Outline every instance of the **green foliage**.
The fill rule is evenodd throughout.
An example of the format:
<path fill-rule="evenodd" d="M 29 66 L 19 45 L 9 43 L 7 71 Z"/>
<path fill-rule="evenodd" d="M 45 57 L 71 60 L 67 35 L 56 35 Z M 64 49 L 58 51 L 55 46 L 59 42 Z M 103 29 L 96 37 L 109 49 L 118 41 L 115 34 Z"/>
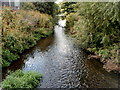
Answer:
<path fill-rule="evenodd" d="M 85 48 L 90 48 L 95 52 L 96 52 L 102 56 L 104 60 L 105 59 L 112 58 L 113 60 L 117 59 L 118 55 L 117 53 L 118 47 L 117 50 L 114 46 L 114 43 L 117 48 L 120 41 L 119 34 L 120 36 L 120 17 L 119 10 L 120 2 L 100 2 L 93 2 L 87 3 L 89 2 L 84 3 L 80 2 L 75 4 L 77 8 L 76 7 L 77 11 L 76 13 L 72 13 L 68 14 L 66 20 L 67 18 L 67 27 L 70 31 L 72 33 L 76 33 L 72 35 L 77 38 L 80 42 L 82 47 Z M 117 57 L 115 58 L 113 58 L 111 57 Z"/>
<path fill-rule="evenodd" d="M 3 60 L 3 67 L 9 66 L 11 62 L 17 59 L 19 54 L 21 53 L 26 49 L 28 49 L 33 46 L 35 45 L 37 40 L 41 39 L 41 37 L 47 37 L 49 32 L 50 34 L 54 31 L 52 30 L 53 28 L 52 17 L 46 14 L 42 14 L 37 11 L 31 11 L 19 10 L 15 12 L 8 10 L 4 10 L 2 13 L 2 33 L 3 37 L 2 40 L 2 44 L 3 54 L 2 52 Z M 37 30 L 40 29 L 40 31 Z M 34 33 L 37 32 L 39 33 Z"/>
<path fill-rule="evenodd" d="M 43 37 L 46 37 L 53 33 L 53 31 L 48 28 L 40 28 L 36 29 L 33 33 L 34 37 L 38 40 Z"/>
<path fill-rule="evenodd" d="M 17 88 L 36 88 L 39 84 L 40 86 L 40 81 L 42 77 L 42 75 L 36 72 L 32 72 L 30 71 L 24 72 L 20 70 L 18 70 L 14 72 L 10 72 L 12 73 L 6 77 L 6 78 L 2 83 L 2 88 L 8 89 Z"/>
<path fill-rule="evenodd" d="M 105 46 L 109 45 L 110 41 L 109 35 L 105 35 L 102 39 L 101 43 L 105 44 L 103 45 Z"/>
<path fill-rule="evenodd" d="M 58 20 L 58 19 L 56 15 L 58 12 L 58 5 L 56 3 L 52 2 L 33 2 L 34 7 L 35 5 L 35 10 L 39 11 L 40 13 L 44 13 L 52 16 L 54 19 L 52 19 L 53 24 L 55 24 Z"/>
<path fill-rule="evenodd" d="M 26 10 L 35 10 L 36 9 L 33 3 L 29 2 L 21 2 L 20 7 L 21 9 Z"/>
<path fill-rule="evenodd" d="M 52 2 L 21 2 L 20 7 L 22 10 L 30 10 L 39 11 L 41 13 L 47 14 L 52 16 L 53 17 L 52 21 L 54 25 L 58 20 L 58 17 L 56 15 L 58 12 L 58 5 L 56 3 Z M 25 14 L 28 15 L 30 14 Z M 48 25 L 49 25 L 49 24 L 48 23 Z"/>
<path fill-rule="evenodd" d="M 80 7 L 80 10 L 82 12 L 79 12 L 80 16 L 81 14 L 85 14 L 82 16 L 86 18 L 86 23 L 88 27 L 89 30 L 87 31 L 92 32 L 92 37 L 93 35 L 92 39 L 94 40 L 92 40 L 94 44 L 98 45 L 98 47 L 102 45 L 106 46 L 108 44 L 114 43 L 114 41 L 119 42 L 120 40 L 119 36 L 120 32 L 119 31 L 120 27 L 119 29 L 120 23 L 119 18 L 118 14 L 119 16 L 118 10 L 119 10 L 117 6 L 119 4 L 117 3 L 84 3 L 80 4 L 81 9 Z M 87 8 L 83 8 L 86 6 L 87 6 Z M 96 34 L 96 33 L 99 35 L 98 37 Z"/>
<path fill-rule="evenodd" d="M 62 13 L 65 13 L 67 15 L 71 13 L 77 12 L 76 11 L 76 2 L 64 2 L 61 7 L 62 11 Z"/>
<path fill-rule="evenodd" d="M 3 49 L 2 54 L 3 62 L 2 60 L 3 66 L 4 67 L 10 65 L 10 61 L 11 62 L 17 59 L 18 58 L 20 57 L 16 54 L 17 55 L 15 55 L 8 50 L 7 49 Z"/>
<path fill-rule="evenodd" d="M 56 9 L 57 10 L 56 4 L 53 2 L 34 2 L 33 5 L 35 6 L 36 10 L 40 11 L 41 13 L 45 13 L 50 15 L 54 15 L 52 14 L 56 11 L 53 11 Z"/>

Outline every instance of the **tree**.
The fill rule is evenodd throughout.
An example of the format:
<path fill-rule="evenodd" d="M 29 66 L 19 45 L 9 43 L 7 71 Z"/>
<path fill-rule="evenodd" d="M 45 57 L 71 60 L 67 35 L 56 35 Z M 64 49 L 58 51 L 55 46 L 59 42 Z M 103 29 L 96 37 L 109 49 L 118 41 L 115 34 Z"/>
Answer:
<path fill-rule="evenodd" d="M 37 10 L 41 12 L 42 13 L 46 13 L 53 16 L 54 14 L 57 10 L 58 6 L 53 2 L 35 2 L 33 3 L 36 9 Z"/>
<path fill-rule="evenodd" d="M 63 11 L 63 13 L 67 13 L 67 15 L 73 12 L 75 12 L 76 4 L 76 2 L 64 2 L 66 3 L 62 3 L 61 9 L 63 9 L 62 13 Z"/>

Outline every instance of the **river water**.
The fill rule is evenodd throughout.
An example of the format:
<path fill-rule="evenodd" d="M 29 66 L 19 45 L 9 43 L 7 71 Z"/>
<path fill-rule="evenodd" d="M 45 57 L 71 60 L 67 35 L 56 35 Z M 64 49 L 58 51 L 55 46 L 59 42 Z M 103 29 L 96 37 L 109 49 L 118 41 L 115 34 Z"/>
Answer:
<path fill-rule="evenodd" d="M 102 65 L 99 61 L 93 60 L 87 60 L 86 58 L 86 54 L 80 49 L 79 45 L 77 45 L 73 42 L 74 40 L 69 36 L 65 34 L 65 28 L 63 28 L 65 25 L 65 20 L 59 20 L 58 25 L 56 25 L 54 31 L 54 35 L 52 36 L 50 36 L 39 41 L 37 45 L 29 50 L 25 51 L 24 54 L 25 55 L 22 55 L 20 59 L 12 63 L 10 67 L 6 68 L 3 69 L 3 78 L 4 76 L 8 70 L 14 70 L 21 69 L 24 71 L 35 71 L 39 72 L 44 75 L 43 76 L 42 85 L 37 88 L 118 88 L 118 75 L 116 74 L 106 72 L 102 67 Z"/>

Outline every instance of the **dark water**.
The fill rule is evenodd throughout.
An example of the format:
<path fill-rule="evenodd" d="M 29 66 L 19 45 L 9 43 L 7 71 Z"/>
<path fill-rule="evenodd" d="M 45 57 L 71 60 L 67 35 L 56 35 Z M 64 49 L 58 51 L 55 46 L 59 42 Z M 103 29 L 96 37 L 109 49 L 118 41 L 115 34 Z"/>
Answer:
<path fill-rule="evenodd" d="M 55 32 L 54 36 L 51 36 L 47 38 L 40 40 L 37 45 L 33 48 L 24 52 L 24 53 L 19 60 L 14 62 L 11 66 L 5 69 L 3 69 L 3 76 L 5 75 L 8 70 L 14 70 L 21 69 L 24 71 L 35 71 L 39 72 L 43 74 L 43 78 L 42 85 L 38 87 L 40 88 L 87 88 L 85 87 L 94 88 L 117 88 L 118 86 L 118 75 L 111 73 L 106 72 L 102 67 L 102 64 L 99 62 L 95 60 L 88 60 L 86 59 L 86 55 L 80 49 L 73 41 L 72 38 L 71 38 L 64 33 L 64 31 L 65 29 L 61 27 L 62 26 L 64 26 L 65 21 L 60 20 L 59 22 L 60 26 L 55 26 Z"/>

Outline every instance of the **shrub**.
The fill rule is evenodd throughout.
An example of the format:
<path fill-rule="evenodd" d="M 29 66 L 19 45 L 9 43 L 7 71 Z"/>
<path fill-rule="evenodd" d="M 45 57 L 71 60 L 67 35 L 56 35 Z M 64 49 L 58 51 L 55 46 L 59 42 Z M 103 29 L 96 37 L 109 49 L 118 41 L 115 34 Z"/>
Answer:
<path fill-rule="evenodd" d="M 36 9 L 33 3 L 29 2 L 22 2 L 20 5 L 21 9 L 28 10 L 35 10 Z"/>
<path fill-rule="evenodd" d="M 71 30 L 69 31 L 72 33 L 74 32 L 73 36 L 79 40 L 80 40 L 81 47 L 86 48 L 91 48 L 91 50 L 102 56 L 103 60 L 108 59 L 116 60 L 118 63 L 118 56 L 117 52 L 119 52 L 119 48 L 116 47 L 119 47 L 120 37 L 119 39 L 120 31 L 120 17 L 119 10 L 120 2 L 89 2 L 83 3 L 81 2 L 76 4 L 77 10 L 76 8 L 77 12 L 75 13 L 71 13 L 68 15 L 67 16 L 67 28 Z"/>
<path fill-rule="evenodd" d="M 2 55 L 3 61 L 2 59 L 3 67 L 9 66 L 11 62 L 17 59 L 18 58 L 20 57 L 16 54 L 11 53 L 9 50 L 5 49 L 2 50 Z"/>
<path fill-rule="evenodd" d="M 3 64 L 2 64 L 4 67 L 9 66 L 12 61 L 17 60 L 19 54 L 21 53 L 26 49 L 28 49 L 36 44 L 36 41 L 40 39 L 41 37 L 45 37 L 49 35 L 50 32 L 53 32 L 53 28 L 52 17 L 46 14 L 42 14 L 37 11 L 27 11 L 23 10 L 13 11 L 9 10 L 5 9 L 7 10 L 3 10 L 2 15 L 2 40 L 3 46 L 2 44 L 2 49 L 5 49 L 2 54 L 3 58 Z M 12 57 L 9 56 L 11 55 Z"/>
<path fill-rule="evenodd" d="M 2 84 L 2 88 L 10 89 L 11 87 L 11 89 L 14 88 L 36 88 L 39 84 L 40 86 L 40 81 L 42 77 L 42 75 L 36 72 L 30 72 L 32 71 L 23 72 L 22 70 L 18 70 L 14 72 L 9 73 L 11 74 L 7 76 L 6 79 L 3 80 Z"/>

